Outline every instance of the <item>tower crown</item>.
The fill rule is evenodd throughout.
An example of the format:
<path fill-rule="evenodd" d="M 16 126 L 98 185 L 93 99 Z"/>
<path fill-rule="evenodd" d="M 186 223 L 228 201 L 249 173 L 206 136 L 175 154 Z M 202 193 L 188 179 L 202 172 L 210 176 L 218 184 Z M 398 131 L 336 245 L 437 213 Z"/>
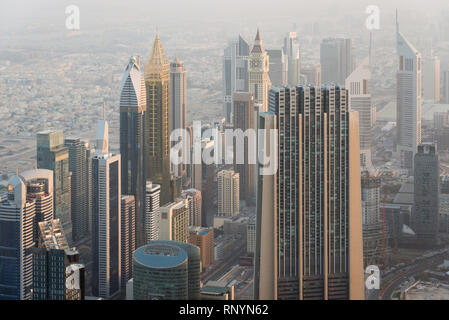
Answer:
<path fill-rule="evenodd" d="M 263 45 L 262 44 L 262 40 L 260 34 L 259 29 L 257 29 L 256 37 L 255 38 L 254 45 L 252 49 L 251 53 L 263 53 L 264 51 Z"/>
<path fill-rule="evenodd" d="M 156 33 L 155 39 L 153 43 L 152 51 L 149 59 L 145 67 L 145 80 L 155 78 L 159 78 L 161 74 L 169 73 L 169 62 L 164 52 L 158 33 Z"/>

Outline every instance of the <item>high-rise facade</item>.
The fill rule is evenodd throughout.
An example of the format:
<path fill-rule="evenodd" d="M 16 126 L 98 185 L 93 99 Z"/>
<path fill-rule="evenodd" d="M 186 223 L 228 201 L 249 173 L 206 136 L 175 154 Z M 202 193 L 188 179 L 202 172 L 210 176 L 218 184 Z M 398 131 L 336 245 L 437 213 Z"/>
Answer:
<path fill-rule="evenodd" d="M 223 170 L 218 173 L 217 177 L 218 187 L 218 216 L 233 216 L 239 214 L 240 210 L 240 178 L 239 173 L 236 173 L 232 170 Z"/>
<path fill-rule="evenodd" d="M 202 269 L 203 271 L 210 267 L 214 262 L 214 228 L 204 228 L 195 226 L 189 229 L 189 243 L 196 246 L 200 248 L 201 261 Z"/>
<path fill-rule="evenodd" d="M 423 99 L 428 100 L 434 103 L 440 103 L 440 92 L 441 88 L 440 79 L 440 59 L 436 56 L 431 56 L 423 59 L 422 67 L 423 69 L 422 73 L 423 93 Z"/>
<path fill-rule="evenodd" d="M 417 245 L 432 247 L 438 243 L 439 213 L 439 188 L 440 184 L 439 165 L 439 158 L 436 145 L 431 143 L 424 143 L 419 145 L 415 156 L 414 177 L 414 202 L 411 219 L 411 226 L 417 237 Z"/>
<path fill-rule="evenodd" d="M 248 93 L 234 93 L 234 130 L 239 129 L 244 133 L 248 130 L 249 134 L 243 141 L 235 141 L 234 146 L 234 170 L 239 174 L 240 180 L 240 199 L 246 200 L 247 203 L 253 203 L 255 192 L 255 164 L 250 162 L 255 158 L 255 141 L 251 141 L 250 136 L 255 124 L 254 119 L 254 100 L 252 94 Z M 243 157 L 239 157 L 239 153 L 243 152 Z"/>
<path fill-rule="evenodd" d="M 146 244 L 153 240 L 159 240 L 160 224 L 160 185 L 154 184 L 150 181 L 147 181 L 146 188 L 146 194 L 145 203 L 146 207 L 145 218 L 145 226 Z"/>
<path fill-rule="evenodd" d="M 289 86 L 295 86 L 299 84 L 300 78 L 300 51 L 298 39 L 296 32 L 289 32 L 285 38 L 284 37 L 284 42 L 283 51 L 286 56 L 287 62 L 287 74 L 288 72 L 287 80 Z"/>
<path fill-rule="evenodd" d="M 349 110 L 358 112 L 359 118 L 360 150 L 360 159 L 361 167 L 366 170 L 372 169 L 371 153 L 372 125 L 372 108 L 371 95 L 369 92 L 369 80 L 371 76 L 369 68 L 369 58 L 367 58 L 347 77 L 345 86 L 349 94 Z"/>
<path fill-rule="evenodd" d="M 288 57 L 284 53 L 282 49 L 270 49 L 272 50 L 267 49 L 266 51 L 269 58 L 269 78 L 272 86 L 284 86 L 288 84 Z"/>
<path fill-rule="evenodd" d="M 264 50 L 262 40 L 258 29 L 257 32 L 254 43 L 249 56 L 249 70 L 248 68 L 249 89 L 248 91 L 252 94 L 254 99 L 254 103 L 261 104 L 262 106 L 262 111 L 266 111 L 268 107 L 268 100 L 269 80 L 269 58 L 266 51 Z"/>
<path fill-rule="evenodd" d="M 187 72 L 184 68 L 184 63 L 176 57 L 174 61 L 170 65 L 170 103 L 169 116 L 170 118 L 169 129 L 170 134 L 174 129 L 185 129 L 187 121 Z M 175 176 L 180 177 L 186 178 L 186 164 L 182 163 L 178 165 L 172 165 L 172 171 Z M 183 151 L 188 153 L 188 150 Z"/>
<path fill-rule="evenodd" d="M 397 53 L 399 60 L 397 75 L 397 150 L 400 154 L 402 168 L 408 169 L 410 174 L 413 169 L 413 160 L 418 146 L 421 142 L 421 129 L 422 85 L 422 63 L 421 54 L 416 49 L 403 35 L 399 30 L 398 22 L 396 28 Z"/>
<path fill-rule="evenodd" d="M 223 113 L 228 123 L 232 122 L 233 92 L 248 92 L 248 63 L 250 47 L 247 41 L 240 36 L 236 41 L 231 41 L 228 46 L 224 51 L 222 76 L 223 78 L 223 91 L 224 95 L 223 108 Z"/>
<path fill-rule="evenodd" d="M 159 240 L 167 240 L 183 242 L 188 242 L 189 234 L 189 213 L 188 202 L 186 199 L 178 200 L 161 207 L 160 210 L 161 217 L 160 222 L 160 229 Z"/>
<path fill-rule="evenodd" d="M 121 193 L 127 195 L 134 195 L 135 201 L 136 227 L 135 237 L 136 245 L 141 247 L 145 242 L 145 198 L 146 176 L 145 131 L 145 121 L 147 106 L 147 100 L 145 82 L 141 69 L 139 57 L 131 57 L 129 62 L 126 68 L 120 88 L 120 142 L 121 164 Z"/>
<path fill-rule="evenodd" d="M 382 256 L 382 239 L 383 241 L 382 218 L 380 208 L 381 199 L 380 198 L 381 178 L 377 176 L 373 176 L 366 172 L 361 176 L 362 198 L 362 215 L 363 237 L 363 246 L 364 266 L 365 268 L 370 265 L 380 265 Z"/>
<path fill-rule="evenodd" d="M 444 71 L 443 74 L 443 93 L 442 91 L 443 98 L 442 96 L 444 104 L 449 104 L 449 71 Z"/>
<path fill-rule="evenodd" d="M 27 198 L 27 186 L 21 177 L 17 176 L 9 178 L 6 195 L 0 196 L 0 245 L 1 249 L 0 256 L 0 300 L 32 300 L 33 273 L 33 262 L 31 248 L 35 246 L 35 239 L 34 235 L 35 225 L 35 201 Z"/>
<path fill-rule="evenodd" d="M 194 189 L 187 189 L 182 192 L 181 197 L 185 199 L 187 199 L 188 203 L 189 211 L 189 226 L 194 226 L 201 227 L 202 219 L 202 194 L 200 190 Z"/>
<path fill-rule="evenodd" d="M 134 265 L 133 294 L 134 300 L 200 300 L 200 278 L 201 268 L 200 249 L 196 246 L 187 243 L 172 241 L 151 241 L 150 243 L 137 249 L 134 253 L 133 257 Z"/>
<path fill-rule="evenodd" d="M 133 195 L 121 195 L 121 223 L 120 227 L 121 231 L 121 255 L 120 253 L 121 261 L 121 289 L 123 294 L 126 290 L 126 285 L 131 278 L 132 280 L 132 267 L 133 263 L 132 256 L 136 248 L 135 241 L 135 231 L 136 227 L 135 218 L 135 199 Z"/>
<path fill-rule="evenodd" d="M 145 117 L 145 147 L 147 167 L 146 168 L 146 179 L 158 184 L 161 186 L 161 195 L 160 199 L 162 205 L 170 202 L 172 198 L 170 190 L 171 179 L 170 172 L 170 149 L 169 116 L 170 67 L 170 65 L 166 57 L 158 33 L 156 35 L 150 57 L 145 67 L 145 82 L 146 88 L 147 110 Z"/>
<path fill-rule="evenodd" d="M 315 65 L 310 65 L 302 66 L 301 69 L 301 73 L 305 78 L 303 82 L 304 84 L 317 86 L 321 86 L 322 81 L 321 68 L 321 64 L 317 64 Z"/>
<path fill-rule="evenodd" d="M 361 204 L 358 119 L 357 114 L 348 110 L 348 91 L 338 86 L 310 87 L 297 87 L 275 88 L 270 91 L 270 105 L 271 120 L 276 119 L 279 132 L 277 144 L 278 170 L 274 177 L 267 176 L 258 180 L 261 190 L 258 194 L 258 216 L 262 224 L 257 226 L 258 231 L 263 233 L 257 236 L 256 255 L 263 251 L 262 241 L 274 242 L 274 253 L 264 251 L 268 256 L 255 259 L 260 265 L 256 267 L 256 298 L 272 295 L 274 299 L 364 299 L 364 289 Z M 271 270 L 275 275 L 265 271 L 268 266 L 260 264 L 262 259 L 273 261 Z M 269 196 L 270 190 L 274 190 L 274 196 Z M 261 288 L 275 292 L 263 292 Z M 269 115 L 262 114 L 267 120 Z M 266 191 L 267 199 L 263 198 Z"/>
<path fill-rule="evenodd" d="M 326 38 L 321 42 L 320 49 L 320 61 L 322 69 L 322 84 L 327 85 L 334 84 L 343 86 L 347 77 L 351 74 L 354 68 L 354 61 L 352 51 L 351 39 L 335 38 Z"/>
<path fill-rule="evenodd" d="M 84 240 L 90 236 L 91 217 L 92 213 L 91 188 L 91 161 L 92 151 L 87 141 L 84 141 L 79 138 L 73 139 L 65 139 L 64 142 L 69 151 L 69 169 L 71 173 L 71 209 L 72 231 L 72 237 L 74 242 L 77 243 Z"/>
<path fill-rule="evenodd" d="M 68 148 L 64 146 L 63 134 L 62 131 L 45 131 L 37 133 L 37 168 L 52 170 L 54 174 L 54 202 L 55 218 L 60 219 L 62 224 L 68 241 L 71 243 L 72 239 L 71 203 L 71 190 L 69 164 L 69 152 Z"/>
<path fill-rule="evenodd" d="M 108 146 L 109 142 L 108 135 L 108 124 L 106 120 L 100 120 L 97 125 L 96 148 L 92 161 L 92 259 L 93 263 L 92 274 L 92 295 L 103 298 L 111 298 L 119 292 L 121 279 L 121 226 L 121 195 L 120 154 L 114 155 L 109 152 Z"/>

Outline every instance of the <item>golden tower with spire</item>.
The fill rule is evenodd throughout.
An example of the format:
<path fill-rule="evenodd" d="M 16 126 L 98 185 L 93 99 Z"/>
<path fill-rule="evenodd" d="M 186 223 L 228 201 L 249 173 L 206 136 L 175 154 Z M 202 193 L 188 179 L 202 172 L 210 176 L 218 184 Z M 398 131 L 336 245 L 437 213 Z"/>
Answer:
<path fill-rule="evenodd" d="M 146 63 L 144 76 L 145 80 L 147 103 L 147 111 L 145 116 L 146 164 L 146 179 L 161 185 L 161 206 L 171 201 L 170 190 L 170 161 L 169 118 L 169 99 L 170 77 L 170 64 L 164 52 L 158 33 L 156 35 L 148 62 Z"/>
<path fill-rule="evenodd" d="M 262 108 L 261 112 L 265 112 L 268 111 L 268 92 L 270 88 L 270 84 L 268 72 L 269 72 L 269 59 L 268 55 L 264 49 L 262 43 L 262 38 L 261 40 L 259 29 L 257 29 L 257 33 L 255 39 L 253 47 L 250 53 L 249 60 L 249 92 L 253 94 L 255 104 L 261 104 Z"/>

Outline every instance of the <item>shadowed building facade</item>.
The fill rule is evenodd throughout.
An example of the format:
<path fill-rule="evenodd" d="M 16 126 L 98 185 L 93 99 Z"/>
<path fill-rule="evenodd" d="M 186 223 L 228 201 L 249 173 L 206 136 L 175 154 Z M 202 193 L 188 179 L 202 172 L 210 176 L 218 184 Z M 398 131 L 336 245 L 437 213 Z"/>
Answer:
<path fill-rule="evenodd" d="M 145 82 L 146 88 L 147 110 L 145 117 L 146 170 L 146 179 L 161 186 L 161 205 L 164 205 L 172 200 L 170 189 L 171 185 L 170 164 L 169 101 L 170 79 L 170 64 L 166 57 L 158 33 L 156 35 L 150 57 L 145 67 Z"/>

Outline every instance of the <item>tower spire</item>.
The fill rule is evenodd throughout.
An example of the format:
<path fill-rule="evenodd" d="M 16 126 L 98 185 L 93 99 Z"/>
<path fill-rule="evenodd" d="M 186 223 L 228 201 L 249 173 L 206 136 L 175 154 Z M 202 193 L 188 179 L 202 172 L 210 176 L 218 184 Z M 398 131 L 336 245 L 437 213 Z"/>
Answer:
<path fill-rule="evenodd" d="M 399 31 L 399 25 L 398 14 L 398 10 L 396 7 L 396 30 Z"/>
<path fill-rule="evenodd" d="M 104 101 L 103 110 L 103 120 L 106 120 L 106 104 Z"/>

